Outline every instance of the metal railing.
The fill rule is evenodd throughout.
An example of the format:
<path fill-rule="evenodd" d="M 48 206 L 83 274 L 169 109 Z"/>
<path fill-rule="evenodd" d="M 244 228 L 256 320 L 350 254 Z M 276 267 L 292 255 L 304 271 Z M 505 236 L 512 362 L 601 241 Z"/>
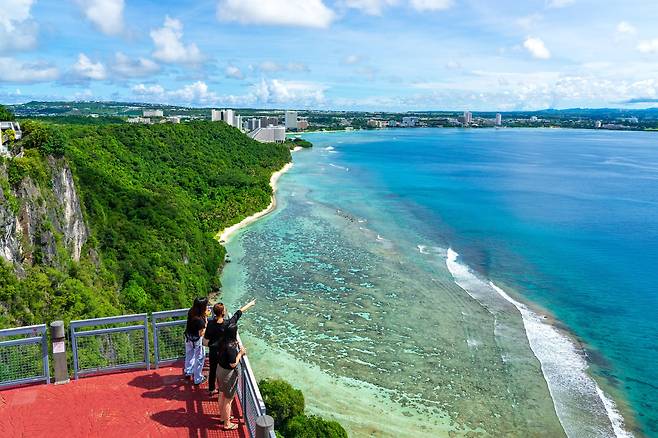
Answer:
<path fill-rule="evenodd" d="M 49 350 L 46 329 L 46 324 L 0 330 L 0 339 L 7 338 L 11 339 L 0 341 L 0 387 L 10 386 L 43 381 L 50 383 L 49 361 L 48 354 Z"/>
<path fill-rule="evenodd" d="M 153 312 L 151 316 L 153 336 L 154 354 L 154 365 L 157 369 L 161 363 L 168 363 L 179 360 L 184 357 L 185 349 L 183 339 L 183 334 L 187 316 L 188 309 L 179 309 L 169 311 Z"/>
<path fill-rule="evenodd" d="M 73 358 L 74 376 L 76 380 L 80 375 L 104 371 L 110 371 L 141 367 L 150 368 L 149 340 L 148 331 L 148 314 L 136 314 L 123 316 L 74 321 L 70 322 L 70 336 Z M 140 324 L 126 325 L 136 322 Z M 88 329 L 92 327 L 98 328 Z"/>
<path fill-rule="evenodd" d="M 256 437 L 256 419 L 266 414 L 266 408 L 256 380 L 250 365 L 249 359 L 243 355 L 239 365 L 238 396 L 240 402 L 245 422 L 251 438 Z M 275 438 L 274 432 L 271 432 L 271 438 Z"/>

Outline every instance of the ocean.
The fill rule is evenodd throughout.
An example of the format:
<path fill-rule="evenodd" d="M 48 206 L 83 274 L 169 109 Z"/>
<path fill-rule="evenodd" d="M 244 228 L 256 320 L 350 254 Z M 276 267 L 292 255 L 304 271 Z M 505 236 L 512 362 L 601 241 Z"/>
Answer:
<path fill-rule="evenodd" d="M 258 305 L 240 323 L 257 376 L 284 378 L 305 391 L 308 411 L 340 420 L 353 436 L 541 436 L 558 437 L 658 436 L 658 138 L 654 133 L 543 129 L 393 129 L 389 130 L 304 134 L 315 148 L 294 153 L 294 167 L 280 179 L 276 211 L 237 233 L 226 246 L 232 261 L 223 272 L 223 300 L 233 306 L 254 296 Z"/>

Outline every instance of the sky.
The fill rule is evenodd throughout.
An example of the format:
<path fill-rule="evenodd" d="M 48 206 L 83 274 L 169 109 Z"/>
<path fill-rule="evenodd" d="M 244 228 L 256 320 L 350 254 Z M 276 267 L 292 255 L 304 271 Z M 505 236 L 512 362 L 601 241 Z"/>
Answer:
<path fill-rule="evenodd" d="M 427 110 L 527 110 L 551 108 L 600 107 L 644 108 L 658 106 L 658 0 L 649 0 L 239 0 L 0 0 L 0 103 L 18 103 L 33 100 L 103 100 L 178 104 L 190 106 L 394 111 Z"/>

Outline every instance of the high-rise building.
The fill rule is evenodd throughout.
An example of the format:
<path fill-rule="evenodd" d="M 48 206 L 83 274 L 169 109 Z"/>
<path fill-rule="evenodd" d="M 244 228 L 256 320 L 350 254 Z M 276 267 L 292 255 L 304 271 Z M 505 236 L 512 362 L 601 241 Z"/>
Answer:
<path fill-rule="evenodd" d="M 417 125 L 418 119 L 417 117 L 403 117 L 402 120 L 402 126 L 405 127 L 413 127 Z"/>
<path fill-rule="evenodd" d="M 279 122 L 277 117 L 269 116 L 262 116 L 264 117 L 260 117 L 260 127 L 264 128 L 270 126 L 270 125 L 277 126 Z"/>
<path fill-rule="evenodd" d="M 235 114 L 233 118 L 233 122 L 232 126 L 239 128 L 237 129 L 242 129 L 242 116 L 237 114 Z"/>
<path fill-rule="evenodd" d="M 297 129 L 297 111 L 286 111 L 285 114 L 285 125 L 286 129 Z"/>
<path fill-rule="evenodd" d="M 231 126 L 235 126 L 234 123 L 235 122 L 234 117 L 234 111 L 231 109 L 226 109 L 222 111 L 222 121 L 226 122 L 227 124 Z"/>
<path fill-rule="evenodd" d="M 211 121 L 215 122 L 217 121 L 221 121 L 222 119 L 222 110 L 211 109 Z"/>
<path fill-rule="evenodd" d="M 495 125 L 497 126 L 501 126 L 502 124 L 502 116 L 499 112 L 498 114 L 497 112 L 495 120 Z"/>
<path fill-rule="evenodd" d="M 469 111 L 464 111 L 463 119 L 465 124 L 469 124 L 472 123 L 472 113 Z"/>

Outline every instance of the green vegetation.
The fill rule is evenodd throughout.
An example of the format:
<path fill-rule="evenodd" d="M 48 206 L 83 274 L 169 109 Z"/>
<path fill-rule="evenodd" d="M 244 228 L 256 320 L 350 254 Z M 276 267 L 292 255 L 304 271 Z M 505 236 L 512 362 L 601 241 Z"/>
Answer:
<path fill-rule="evenodd" d="M 1 105 L 0 106 L 0 121 L 14 121 L 15 117 L 12 111 L 5 107 Z"/>
<path fill-rule="evenodd" d="M 123 124 L 65 125 L 24 121 L 24 140 L 16 144 L 24 149 L 24 157 L 6 160 L 8 179 L 2 186 L 11 208 L 15 210 L 16 198 L 6 189 L 18 186 L 25 177 L 30 177 L 43 191 L 51 190 L 51 166 L 45 156 L 64 156 L 55 162 L 66 162 L 72 169 L 84 217 L 91 232 L 78 263 L 68 259 L 60 236 L 46 224 L 35 235 L 53 236 L 57 243 L 56 263 L 41 263 L 46 259 L 37 245 L 24 256 L 33 262 L 24 264 L 24 274 L 17 276 L 11 264 L 0 260 L 0 326 L 41 323 L 61 318 L 65 320 L 186 307 L 193 297 L 219 291 L 219 275 L 226 251 L 214 238 L 217 232 L 266 207 L 271 198 L 270 175 L 290 160 L 290 151 L 283 145 L 257 143 L 233 128 L 220 123 L 201 122 L 144 126 Z"/>
<path fill-rule="evenodd" d="M 264 379 L 259 382 L 259 386 L 268 414 L 274 418 L 277 435 L 286 438 L 347 438 L 347 434 L 343 427 L 336 421 L 329 421 L 317 416 L 304 414 L 305 403 L 302 392 L 283 380 L 275 379 L 276 380 Z"/>
<path fill-rule="evenodd" d="M 287 138 L 284 144 L 288 145 L 291 150 L 297 147 L 307 148 L 311 148 L 313 145 L 310 141 L 302 139 L 303 138 L 297 137 L 293 137 L 295 138 Z"/>

